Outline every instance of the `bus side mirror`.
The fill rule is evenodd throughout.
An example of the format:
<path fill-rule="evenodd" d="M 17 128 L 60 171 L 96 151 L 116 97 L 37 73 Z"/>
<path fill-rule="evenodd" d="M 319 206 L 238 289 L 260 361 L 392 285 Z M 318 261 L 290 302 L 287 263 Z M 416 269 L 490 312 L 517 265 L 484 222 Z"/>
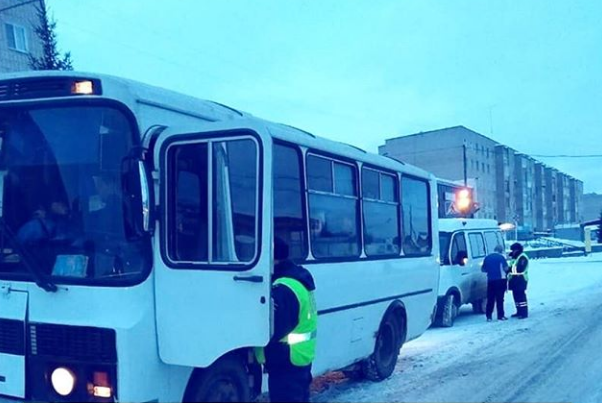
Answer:
<path fill-rule="evenodd" d="M 137 158 L 127 157 L 122 161 L 122 185 L 126 224 L 126 234 L 128 239 L 137 239 L 145 234 L 152 233 L 153 213 L 152 200 L 149 176 L 143 161 Z"/>

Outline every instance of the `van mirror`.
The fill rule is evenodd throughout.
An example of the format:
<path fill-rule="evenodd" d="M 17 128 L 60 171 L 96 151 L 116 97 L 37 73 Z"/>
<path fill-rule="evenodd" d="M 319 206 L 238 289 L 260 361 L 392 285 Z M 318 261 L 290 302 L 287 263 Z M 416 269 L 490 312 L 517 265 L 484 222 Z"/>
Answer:
<path fill-rule="evenodd" d="M 459 251 L 456 255 L 455 259 L 454 260 L 454 264 L 460 265 L 461 266 L 465 266 L 468 262 L 468 256 L 466 251 Z"/>

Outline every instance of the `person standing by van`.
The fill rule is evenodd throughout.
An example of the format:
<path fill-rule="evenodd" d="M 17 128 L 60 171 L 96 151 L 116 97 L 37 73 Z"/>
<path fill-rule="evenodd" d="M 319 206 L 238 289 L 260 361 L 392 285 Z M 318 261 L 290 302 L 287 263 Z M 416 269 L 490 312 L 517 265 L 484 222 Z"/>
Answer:
<path fill-rule="evenodd" d="M 526 293 L 528 282 L 528 274 L 529 258 L 523 251 L 523 246 L 518 242 L 511 245 L 510 257 L 512 258 L 510 265 L 511 269 L 508 275 L 509 279 L 509 288 L 512 290 L 517 312 L 511 316 L 516 317 L 520 319 L 524 319 L 528 317 L 528 305 Z"/>
<path fill-rule="evenodd" d="M 492 320 L 492 315 L 495 304 L 497 307 L 497 314 L 498 320 L 507 320 L 504 314 L 504 295 L 507 289 L 507 273 L 509 270 L 508 264 L 502 253 L 504 248 L 500 245 L 497 245 L 494 250 L 494 253 L 489 254 L 484 260 L 482 266 L 482 271 L 487 273 L 488 282 L 487 291 L 487 297 L 486 316 L 488 322 Z"/>

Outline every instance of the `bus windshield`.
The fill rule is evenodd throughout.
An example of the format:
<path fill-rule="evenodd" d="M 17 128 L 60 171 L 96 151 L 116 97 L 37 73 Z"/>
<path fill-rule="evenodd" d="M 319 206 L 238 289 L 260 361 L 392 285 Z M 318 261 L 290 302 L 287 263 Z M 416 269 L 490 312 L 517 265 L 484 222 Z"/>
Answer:
<path fill-rule="evenodd" d="M 134 128 L 122 112 L 112 107 L 87 105 L 58 107 L 5 107 L 0 109 L 0 224 L 0 279 L 34 275 L 44 277 L 55 283 L 68 282 L 113 282 L 137 277 L 143 272 L 145 238 L 133 234 L 135 214 L 141 213 L 141 209 L 134 208 L 131 200 L 137 198 L 125 190 L 124 184 L 132 181 L 131 175 L 139 175 L 138 171 L 130 172 L 124 168 L 135 141 Z"/>

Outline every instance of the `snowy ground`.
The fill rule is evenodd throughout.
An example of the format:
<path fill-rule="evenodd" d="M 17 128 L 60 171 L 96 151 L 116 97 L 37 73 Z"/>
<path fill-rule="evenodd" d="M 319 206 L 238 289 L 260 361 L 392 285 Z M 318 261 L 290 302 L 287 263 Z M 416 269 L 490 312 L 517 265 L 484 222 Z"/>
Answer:
<path fill-rule="evenodd" d="M 380 383 L 350 381 L 333 373 L 316 382 L 323 391 L 312 396 L 315 402 L 336 401 L 471 402 L 564 402 L 587 403 L 602 402 L 602 252 L 585 257 L 531 260 L 528 295 L 530 316 L 527 320 L 511 319 L 505 322 L 495 321 L 487 324 L 484 315 L 474 315 L 468 305 L 464 307 L 453 328 L 432 328 L 419 338 L 403 346 L 397 367 L 391 378 Z M 505 307 L 508 316 L 514 312 L 512 296 L 507 292 Z"/>

